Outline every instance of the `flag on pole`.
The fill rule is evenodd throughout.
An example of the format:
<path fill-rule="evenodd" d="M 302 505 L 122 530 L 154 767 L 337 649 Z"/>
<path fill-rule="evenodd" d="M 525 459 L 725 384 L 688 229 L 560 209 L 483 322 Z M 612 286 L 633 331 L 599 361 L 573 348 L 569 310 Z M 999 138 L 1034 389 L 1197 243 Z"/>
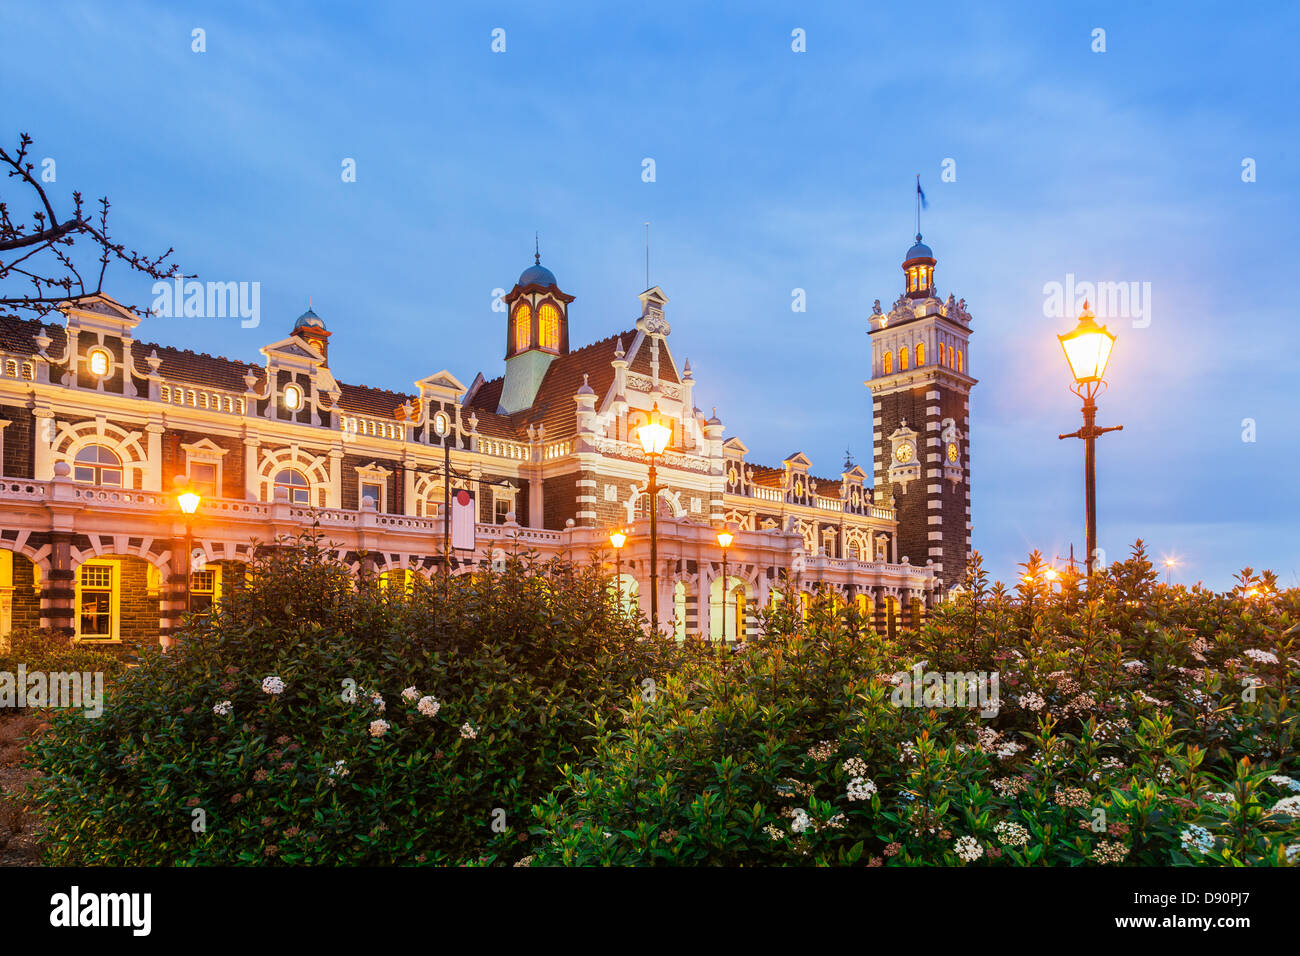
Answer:
<path fill-rule="evenodd" d="M 473 550 L 475 546 L 476 514 L 473 495 L 465 489 L 459 489 L 452 494 L 451 537 L 451 545 L 454 550 Z"/>
<path fill-rule="evenodd" d="M 919 173 L 917 176 L 917 192 L 920 204 L 922 209 L 928 209 L 928 202 L 919 181 Z"/>

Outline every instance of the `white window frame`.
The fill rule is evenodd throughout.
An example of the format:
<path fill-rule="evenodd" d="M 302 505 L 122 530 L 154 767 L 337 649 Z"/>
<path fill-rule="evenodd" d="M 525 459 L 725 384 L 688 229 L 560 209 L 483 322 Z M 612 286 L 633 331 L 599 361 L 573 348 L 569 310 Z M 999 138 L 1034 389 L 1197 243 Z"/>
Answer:
<path fill-rule="evenodd" d="M 107 559 L 87 559 L 77 567 L 75 582 L 75 607 L 74 611 L 75 639 L 79 642 L 101 644 L 120 643 L 121 607 L 121 573 L 120 562 Z M 98 635 L 86 636 L 82 635 L 81 614 L 83 595 L 83 570 L 87 567 L 107 567 L 110 572 L 109 594 L 110 634 L 106 636 Z M 98 593 L 103 589 L 95 588 L 92 593 Z"/>

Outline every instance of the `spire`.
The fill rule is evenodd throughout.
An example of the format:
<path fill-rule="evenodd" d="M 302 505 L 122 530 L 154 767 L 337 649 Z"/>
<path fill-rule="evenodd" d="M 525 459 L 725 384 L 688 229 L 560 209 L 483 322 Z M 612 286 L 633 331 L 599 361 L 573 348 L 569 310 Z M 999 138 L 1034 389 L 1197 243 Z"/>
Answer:
<path fill-rule="evenodd" d="M 540 255 L 539 234 L 535 232 L 535 264 L 540 266 Z"/>

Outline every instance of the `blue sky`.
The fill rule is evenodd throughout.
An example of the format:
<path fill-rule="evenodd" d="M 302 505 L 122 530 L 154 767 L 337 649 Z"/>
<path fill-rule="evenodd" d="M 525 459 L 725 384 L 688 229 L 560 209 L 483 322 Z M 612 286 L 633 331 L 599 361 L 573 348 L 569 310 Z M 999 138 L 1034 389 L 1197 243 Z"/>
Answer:
<path fill-rule="evenodd" d="M 1174 579 L 1225 587 L 1239 567 L 1274 568 L 1288 585 L 1300 584 L 1299 442 L 1293 367 L 1297 225 L 1296 37 L 1300 11 L 1294 4 L 753 4 L 282 4 L 42 3 L 0 9 L 0 53 L 6 61 L 0 131 L 10 145 L 22 129 L 58 164 L 57 195 L 111 196 L 117 238 L 149 251 L 174 246 L 179 263 L 203 279 L 261 282 L 262 327 L 218 319 L 146 319 L 140 337 L 247 360 L 287 330 L 309 297 L 332 331 L 331 365 L 340 379 L 401 389 L 444 366 L 464 380 L 501 371 L 505 320 L 490 304 L 531 260 L 534 231 L 563 290 L 574 295 L 570 333 L 576 346 L 631 325 L 644 283 L 643 222 L 652 221 L 651 279 L 668 293 L 674 355 L 693 361 L 697 399 L 768 464 L 802 449 L 820 474 L 836 475 L 847 446 L 864 465 L 870 458 L 867 318 L 874 298 L 888 306 L 902 289 L 899 263 L 914 233 L 914 175 L 919 172 L 931 203 L 921 226 L 938 259 L 939 292 L 966 298 L 971 314 L 973 538 L 997 576 L 1008 577 L 1031 547 L 1053 556 L 1082 541 L 1082 444 L 1055 438 L 1080 423 L 1056 336 L 1073 322 L 1044 316 L 1044 283 L 1080 280 L 1151 283 L 1150 324 L 1105 318 L 1118 335 L 1098 422 L 1126 426 L 1098 443 L 1100 544 L 1116 558 L 1137 538 L 1182 561 Z M 119 271 L 108 287 L 120 300 L 148 305 L 150 283 Z M 792 289 L 806 289 L 807 312 L 791 312 Z M 341 161 L 357 160 L 357 182 L 341 182 Z M 207 53 L 191 52 L 193 28 L 206 30 Z M 491 52 L 492 29 L 506 30 L 506 53 Z M 806 30 L 807 53 L 791 52 L 793 29 Z M 642 158 L 656 160 L 656 182 L 642 182 Z M 1256 161 L 1257 182 L 1242 182 L 1243 159 Z M 1105 29 L 1106 52 L 1092 52 L 1094 28 Z M 940 181 L 943 160 L 955 160 L 956 181 Z M 1245 418 L 1256 422 L 1256 442 L 1241 441 Z"/>

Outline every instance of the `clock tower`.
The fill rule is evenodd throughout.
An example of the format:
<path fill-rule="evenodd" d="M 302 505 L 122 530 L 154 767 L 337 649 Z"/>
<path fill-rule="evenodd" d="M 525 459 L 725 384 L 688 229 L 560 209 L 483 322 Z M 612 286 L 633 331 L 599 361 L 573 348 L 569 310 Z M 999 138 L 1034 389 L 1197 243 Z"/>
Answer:
<path fill-rule="evenodd" d="M 964 300 L 938 299 L 934 283 L 935 257 L 918 233 L 902 264 L 906 288 L 887 312 L 876 299 L 868 332 L 872 348 L 872 374 L 866 385 L 872 390 L 874 482 L 878 504 L 888 505 L 892 496 L 898 519 L 897 555 L 923 567 L 929 560 L 946 590 L 964 581 L 971 541 L 969 459 L 969 391 L 977 382 L 970 374 L 969 357 L 970 318 Z"/>

